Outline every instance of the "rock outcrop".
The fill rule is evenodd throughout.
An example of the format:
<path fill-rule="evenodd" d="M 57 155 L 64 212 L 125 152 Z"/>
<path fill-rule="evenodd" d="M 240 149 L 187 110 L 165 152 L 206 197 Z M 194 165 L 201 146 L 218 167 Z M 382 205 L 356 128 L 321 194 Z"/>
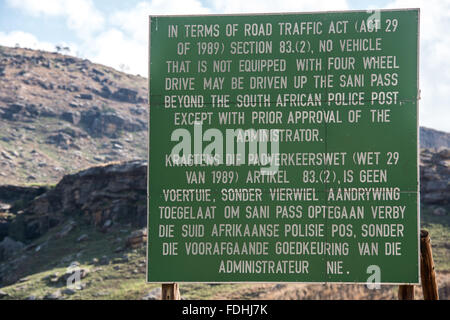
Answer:
<path fill-rule="evenodd" d="M 48 191 L 48 188 L 43 186 L 35 186 L 25 187 L 9 185 L 2 185 L 0 188 L 0 202 L 15 203 L 13 202 L 22 201 L 27 202 L 32 200 L 38 196 Z"/>
<path fill-rule="evenodd" d="M 81 217 L 86 221 L 104 230 L 115 223 L 130 223 L 138 228 L 146 226 L 147 189 L 146 178 L 147 167 L 146 162 L 137 160 L 122 163 L 93 167 L 75 174 L 65 176 L 55 188 L 37 197 L 20 215 L 20 221 L 23 225 L 23 238 L 28 241 L 43 234 L 50 228 L 67 219 L 67 216 Z"/>
<path fill-rule="evenodd" d="M 147 230 L 146 228 L 142 228 L 144 229 L 137 230 L 132 233 L 127 239 L 126 245 L 129 247 L 134 248 L 136 248 L 146 243 L 147 239 Z"/>
<path fill-rule="evenodd" d="M 82 217 L 87 222 L 96 226 L 105 232 L 111 225 L 124 222 L 131 223 L 136 227 L 145 227 L 147 211 L 147 162 L 138 160 L 93 167 L 75 174 L 65 176 L 54 188 L 36 197 L 17 217 L 11 227 L 15 230 L 23 230 L 23 235 L 16 240 L 31 240 L 43 234 L 50 228 L 67 220 L 67 216 Z M 420 173 L 421 181 L 421 203 L 428 204 L 445 208 L 449 204 L 450 194 L 450 149 L 443 148 L 436 152 L 429 149 L 421 149 Z M 129 247 L 146 241 L 146 234 L 139 233 L 130 238 L 128 242 Z M 446 214 L 445 209 L 435 213 Z"/>
<path fill-rule="evenodd" d="M 16 241 L 8 237 L 5 237 L 0 243 L 0 262 L 5 260 L 9 258 L 15 254 L 17 252 L 23 249 L 24 248 L 24 244 L 18 241 Z"/>
<path fill-rule="evenodd" d="M 446 148 L 443 148 L 434 153 L 429 149 L 422 149 L 421 152 L 420 163 L 420 176 L 421 198 L 421 202 L 427 204 L 440 205 L 444 206 L 449 204 L 450 200 L 450 149 Z"/>
<path fill-rule="evenodd" d="M 420 137 L 420 148 L 432 148 L 436 149 L 443 148 L 450 148 L 450 133 L 440 131 L 424 127 L 420 127 L 419 133 Z"/>

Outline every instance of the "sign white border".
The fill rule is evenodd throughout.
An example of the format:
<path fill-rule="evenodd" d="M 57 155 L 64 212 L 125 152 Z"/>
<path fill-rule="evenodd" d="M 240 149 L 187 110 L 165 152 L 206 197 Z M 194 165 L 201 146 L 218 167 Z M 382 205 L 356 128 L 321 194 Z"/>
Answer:
<path fill-rule="evenodd" d="M 169 281 L 165 282 L 157 281 L 148 281 L 148 263 L 149 229 L 149 208 L 150 196 L 149 192 L 150 178 L 150 160 L 149 156 L 150 146 L 150 116 L 151 118 L 150 93 L 151 41 L 151 24 L 152 18 L 169 17 L 216 17 L 249 16 L 259 16 L 294 15 L 316 14 L 337 13 L 359 13 L 377 11 L 381 12 L 412 11 L 417 11 L 417 15 L 418 19 L 417 23 L 418 27 L 417 32 L 417 77 L 416 110 L 417 126 L 416 131 L 417 151 L 417 238 L 418 248 L 417 252 L 418 270 L 418 282 L 409 283 L 397 282 L 381 282 L 380 285 L 421 285 L 420 262 L 420 164 L 420 145 L 419 122 L 419 102 L 420 98 L 419 75 L 420 63 L 419 65 L 420 51 L 420 8 L 397 8 L 395 9 L 376 9 L 364 10 L 318 11 L 296 12 L 253 13 L 223 14 L 207 14 L 175 15 L 149 15 L 149 36 L 148 59 L 148 135 L 147 152 L 148 156 L 147 163 L 147 236 L 146 259 L 146 283 L 151 284 L 174 283 L 206 283 L 229 284 L 237 284 L 242 283 L 255 284 L 259 283 L 266 284 L 276 283 L 295 284 L 368 284 L 366 282 L 333 282 L 335 281 L 316 282 L 271 281 L 216 281 L 212 282 L 198 281 Z"/>

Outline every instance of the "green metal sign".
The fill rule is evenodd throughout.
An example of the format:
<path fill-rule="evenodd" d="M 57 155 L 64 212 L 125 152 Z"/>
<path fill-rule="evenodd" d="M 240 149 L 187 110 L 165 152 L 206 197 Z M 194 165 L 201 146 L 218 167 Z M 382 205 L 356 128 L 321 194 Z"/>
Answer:
<path fill-rule="evenodd" d="M 147 281 L 152 282 L 298 282 L 419 283 L 418 125 L 418 59 L 419 9 L 404 10 L 248 15 L 150 16 L 149 103 L 148 266 Z"/>

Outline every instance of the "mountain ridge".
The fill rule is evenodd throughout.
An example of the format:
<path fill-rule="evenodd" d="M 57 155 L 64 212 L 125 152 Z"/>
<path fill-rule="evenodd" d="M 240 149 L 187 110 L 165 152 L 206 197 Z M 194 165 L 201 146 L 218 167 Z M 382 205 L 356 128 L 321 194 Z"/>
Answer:
<path fill-rule="evenodd" d="M 450 133 L 422 126 L 421 126 L 419 130 L 419 134 L 420 146 L 422 148 L 434 148 L 436 149 L 444 147 L 445 148 L 450 148 Z"/>
<path fill-rule="evenodd" d="M 147 150 L 148 97 L 147 81 L 144 77 L 130 75 L 117 71 L 110 67 L 92 63 L 88 60 L 49 52 L 0 46 L 0 119 L 2 126 L 0 133 L 0 184 L 8 184 L 23 185 L 35 183 L 56 183 L 65 175 L 101 163 L 146 158 Z"/>
<path fill-rule="evenodd" d="M 65 175 L 106 162 L 125 161 L 147 158 L 148 100 L 148 82 L 145 78 L 124 73 L 107 66 L 90 62 L 89 60 L 61 54 L 35 50 L 0 46 L 0 117 L 2 128 L 0 135 L 0 184 L 26 185 L 35 184 L 55 184 Z M 434 148 L 450 147 L 450 134 L 432 129 L 420 127 L 420 147 Z"/>

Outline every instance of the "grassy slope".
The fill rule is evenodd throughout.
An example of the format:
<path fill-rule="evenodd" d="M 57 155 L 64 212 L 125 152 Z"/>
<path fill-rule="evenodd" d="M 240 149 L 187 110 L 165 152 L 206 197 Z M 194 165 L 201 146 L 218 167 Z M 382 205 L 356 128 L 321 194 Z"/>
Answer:
<path fill-rule="evenodd" d="M 0 184 L 25 185 L 37 182 L 44 184 L 56 184 L 64 175 L 74 173 L 105 162 L 106 161 L 93 159 L 97 156 L 108 158 L 112 161 L 120 161 L 146 158 L 147 145 L 141 141 L 146 141 L 146 132 L 127 132 L 118 140 L 123 146 L 121 153 L 114 154 L 109 139 L 104 137 L 100 138 L 79 138 L 75 141 L 80 149 L 62 149 L 55 145 L 46 143 L 47 136 L 51 133 L 58 132 L 62 127 L 71 127 L 59 120 L 40 117 L 38 122 L 34 124 L 35 129 L 32 133 L 21 127 L 22 123 L 11 123 L 6 121 L 2 122 L 2 131 L 13 131 L 24 138 L 13 140 L 8 142 L 1 140 L 2 136 L 0 132 L 0 151 L 5 151 L 12 158 L 7 162 L 0 154 L 0 163 L 8 163 L 7 167 L 2 167 L 0 174 Z M 12 153 L 16 151 L 17 157 Z"/>
<path fill-rule="evenodd" d="M 60 275 L 64 274 L 71 262 L 76 261 L 80 263 L 80 268 L 89 268 L 89 274 L 81 281 L 87 286 L 82 290 L 77 291 L 72 295 L 65 295 L 64 299 L 140 299 L 149 291 L 160 286 L 156 284 L 145 284 L 145 246 L 135 249 L 124 248 L 126 237 L 132 230 L 126 227 L 112 227 L 109 232 L 105 233 L 100 232 L 90 226 L 80 226 L 81 223 L 65 237 L 60 239 L 54 239 L 55 235 L 60 231 L 63 225 L 52 230 L 47 234 L 31 243 L 42 248 L 36 253 L 36 247 L 27 251 L 27 259 L 22 264 L 27 267 L 21 267 L 14 270 L 25 280 L 0 289 L 8 294 L 13 299 L 24 299 L 34 295 L 38 300 L 60 289 L 65 289 L 64 284 L 51 284 L 48 278 L 56 274 Z M 237 288 L 232 285 L 207 285 L 187 284 L 182 286 L 181 292 L 184 297 L 192 299 L 198 299 L 211 298 L 218 294 L 224 294 Z M 103 256 L 108 256 L 109 263 L 105 265 L 96 265 L 91 262 L 95 258 L 100 260 Z M 88 240 L 81 242 L 76 241 L 81 234 L 88 234 Z M 123 247 L 124 251 L 114 252 L 119 248 Z M 128 260 L 127 262 L 123 260 L 124 255 Z"/>
<path fill-rule="evenodd" d="M 49 282 L 48 277 L 58 272 L 60 276 L 65 273 L 66 269 L 72 261 L 78 261 L 81 267 L 90 269 L 88 276 L 81 281 L 87 286 L 72 295 L 64 295 L 63 299 L 140 299 L 147 293 L 160 285 L 145 283 L 145 245 L 137 249 L 126 249 L 116 253 L 117 248 L 125 247 L 126 236 L 133 230 L 126 226 L 113 226 L 107 233 L 103 233 L 90 226 L 85 226 L 80 222 L 76 228 L 63 238 L 59 239 L 54 239 L 55 234 L 60 231 L 63 226 L 56 227 L 43 237 L 36 240 L 33 244 L 42 246 L 37 253 L 35 248 L 27 251 L 24 267 L 13 270 L 26 279 L 0 289 L 9 294 L 9 298 L 22 299 L 31 296 L 41 299 L 46 295 L 66 287 L 62 284 L 54 285 Z M 296 285 L 252 284 L 181 284 L 180 289 L 182 297 L 189 299 L 256 299 L 260 298 L 275 299 L 300 299 L 304 298 L 315 299 L 364 298 L 387 299 L 396 298 L 396 287 L 390 286 L 385 286 L 374 295 L 362 286 L 314 285 L 307 286 L 302 284 Z M 436 217 L 431 214 L 431 209 L 422 209 L 422 227 L 429 230 L 432 238 L 433 254 L 438 274 L 447 274 L 450 270 L 449 240 L 450 228 L 450 216 Z M 105 265 L 96 265 L 91 262 L 93 258 L 101 259 L 102 255 L 108 257 L 109 263 Z M 76 241 L 81 234 L 88 234 L 88 240 L 81 242 Z M 123 260 L 125 255 L 128 261 Z"/>
<path fill-rule="evenodd" d="M 431 239 L 433 253 L 433 257 L 437 271 L 448 272 L 450 271 L 450 217 L 448 214 L 449 210 L 447 207 L 447 215 L 438 217 L 431 214 L 431 209 L 427 208 L 422 208 L 422 214 L 421 221 L 422 229 L 425 229 L 429 231 Z"/>

